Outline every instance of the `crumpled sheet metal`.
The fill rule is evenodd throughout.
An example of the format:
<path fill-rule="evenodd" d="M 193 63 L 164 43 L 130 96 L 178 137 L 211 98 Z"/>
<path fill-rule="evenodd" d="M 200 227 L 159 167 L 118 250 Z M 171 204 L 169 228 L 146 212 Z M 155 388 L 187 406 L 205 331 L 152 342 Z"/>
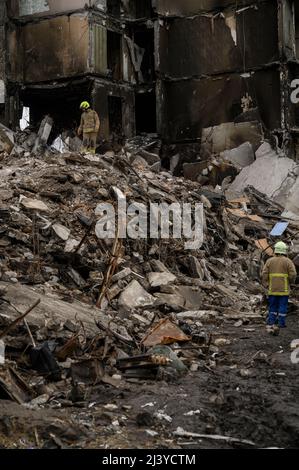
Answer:
<path fill-rule="evenodd" d="M 181 329 L 174 324 L 167 318 L 162 320 L 143 338 L 142 343 L 145 347 L 149 347 L 154 346 L 160 344 L 165 344 L 163 345 L 171 344 L 177 342 L 185 342 L 190 341 L 191 338 L 183 333 Z"/>

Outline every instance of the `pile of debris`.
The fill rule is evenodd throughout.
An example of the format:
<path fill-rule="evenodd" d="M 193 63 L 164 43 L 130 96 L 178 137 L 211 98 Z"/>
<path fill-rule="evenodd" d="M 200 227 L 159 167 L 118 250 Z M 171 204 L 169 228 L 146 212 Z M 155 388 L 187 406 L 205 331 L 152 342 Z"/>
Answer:
<path fill-rule="evenodd" d="M 234 196 L 241 173 L 231 189 L 205 186 L 162 170 L 159 155 L 159 145 L 151 139 L 143 145 L 138 139 L 129 143 L 121 152 L 92 156 L 74 152 L 55 152 L 52 148 L 33 155 L 30 151 L 11 153 L 3 158 L 0 173 L 0 360 L 0 398 L 10 398 L 29 407 L 44 406 L 68 407 L 96 401 L 103 386 L 119 388 L 123 380 L 132 381 L 155 379 L 175 380 L 190 369 L 195 372 L 201 363 L 213 364 L 214 357 L 229 340 L 218 335 L 217 329 L 221 323 L 230 322 L 238 325 L 263 321 L 261 310 L 265 293 L 259 282 L 261 265 L 265 257 L 272 254 L 270 231 L 280 220 L 284 208 L 250 185 L 241 196 Z M 115 206 L 121 200 L 138 208 L 138 204 L 180 203 L 203 204 L 205 217 L 204 243 L 198 250 L 185 251 L 183 239 L 120 238 L 117 233 L 103 241 L 98 232 L 98 221 L 103 203 Z M 293 252 L 298 254 L 296 221 L 283 225 L 284 236 L 293 241 Z M 33 146 L 43 136 L 27 136 Z M 273 234 L 274 244 L 277 229 Z"/>

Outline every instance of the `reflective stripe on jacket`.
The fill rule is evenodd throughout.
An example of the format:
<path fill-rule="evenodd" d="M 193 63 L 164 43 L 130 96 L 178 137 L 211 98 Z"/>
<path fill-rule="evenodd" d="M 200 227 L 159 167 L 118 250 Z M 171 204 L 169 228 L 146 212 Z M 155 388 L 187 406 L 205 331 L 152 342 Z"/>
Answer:
<path fill-rule="evenodd" d="M 288 258 L 284 256 L 274 256 L 267 261 L 264 267 L 262 275 L 262 280 L 264 285 L 269 287 L 269 295 L 282 296 L 288 296 L 290 293 L 290 284 L 295 282 L 297 274 L 295 266 L 292 261 Z"/>
<path fill-rule="evenodd" d="M 269 274 L 269 295 L 272 295 L 287 296 L 290 294 L 289 283 L 289 278 L 288 274 L 287 274 L 271 273 L 273 274 Z M 277 286 L 278 283 L 274 281 L 280 281 L 280 280 L 283 281 L 283 285 L 282 282 L 281 283 L 281 289 L 283 289 L 283 291 L 275 292 L 275 290 L 274 286 Z"/>

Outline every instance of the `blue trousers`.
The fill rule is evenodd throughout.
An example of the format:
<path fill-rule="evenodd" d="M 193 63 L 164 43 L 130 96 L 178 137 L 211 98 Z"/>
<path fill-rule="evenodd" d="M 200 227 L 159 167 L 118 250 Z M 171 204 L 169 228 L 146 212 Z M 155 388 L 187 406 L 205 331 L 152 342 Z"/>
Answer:
<path fill-rule="evenodd" d="M 269 313 L 267 321 L 267 324 L 273 326 L 278 320 L 278 325 L 283 328 L 286 327 L 286 319 L 288 308 L 288 301 L 289 297 L 287 296 L 277 296 L 271 295 L 268 297 L 269 307 Z"/>

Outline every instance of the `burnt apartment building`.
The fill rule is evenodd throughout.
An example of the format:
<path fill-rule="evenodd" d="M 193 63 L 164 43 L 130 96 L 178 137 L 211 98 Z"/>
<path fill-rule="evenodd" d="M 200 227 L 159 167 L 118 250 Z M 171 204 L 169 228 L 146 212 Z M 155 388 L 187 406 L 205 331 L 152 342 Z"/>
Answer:
<path fill-rule="evenodd" d="M 154 59 L 154 13 L 151 0 L 41 0 L 10 0 L 7 4 L 8 21 L 6 39 L 8 53 L 7 70 L 7 120 L 9 126 L 16 127 L 23 106 L 30 107 L 30 120 L 32 124 L 39 122 L 44 114 L 48 113 L 61 128 L 72 128 L 76 126 L 80 117 L 79 104 L 86 99 L 90 100 L 100 116 L 102 137 L 107 138 L 112 134 L 122 135 L 129 137 L 141 132 L 156 132 L 155 72 Z"/>
<path fill-rule="evenodd" d="M 258 121 L 266 131 L 275 135 L 279 143 L 296 142 L 299 131 L 299 108 L 290 101 L 291 81 L 299 76 L 299 2 L 292 0 L 32 0 L 11 0 L 7 2 L 8 22 L 6 30 L 7 60 L 7 89 L 6 102 L 8 125 L 16 126 L 23 105 L 30 107 L 32 123 L 37 122 L 47 112 L 62 126 L 71 128 L 78 119 L 78 103 L 83 99 L 89 98 L 102 119 L 102 137 L 107 138 L 112 134 L 121 134 L 127 137 L 144 132 L 157 132 L 165 143 L 185 143 L 199 141 L 202 135 L 202 129 L 217 126 L 223 123 Z"/>
<path fill-rule="evenodd" d="M 299 75 L 299 2 L 288 0 L 253 1 L 249 0 L 187 0 L 180 2 L 169 0 L 160 0 L 158 12 L 161 17 L 159 23 L 159 78 L 158 87 L 162 113 L 160 131 L 167 141 L 192 141 L 200 137 L 203 129 L 229 122 L 239 122 L 249 120 L 259 120 L 264 128 L 275 134 L 281 145 L 292 136 L 296 142 L 299 129 L 299 108 L 290 102 L 291 81 Z"/>

